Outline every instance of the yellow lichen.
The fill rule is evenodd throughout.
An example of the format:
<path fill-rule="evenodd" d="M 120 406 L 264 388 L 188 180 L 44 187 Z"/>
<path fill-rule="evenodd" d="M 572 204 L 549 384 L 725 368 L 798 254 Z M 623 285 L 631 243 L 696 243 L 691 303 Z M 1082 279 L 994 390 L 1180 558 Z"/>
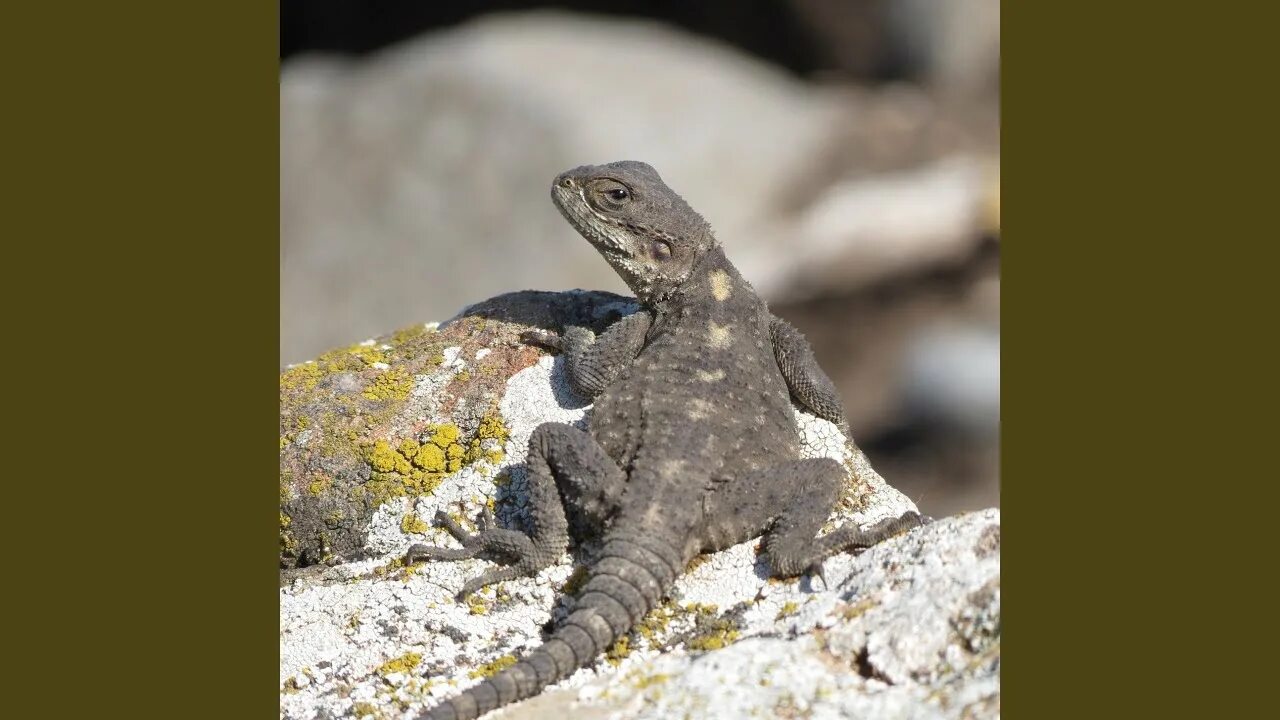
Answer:
<path fill-rule="evenodd" d="M 422 657 L 421 653 L 409 652 L 399 657 L 389 660 L 378 667 L 376 671 L 379 674 L 384 676 L 395 673 L 410 673 L 421 663 Z"/>
<path fill-rule="evenodd" d="M 325 374 L 319 365 L 314 362 L 306 362 L 289 368 L 280 374 L 280 391 L 300 391 L 305 392 L 314 389 Z"/>
<path fill-rule="evenodd" d="M 351 708 L 351 715 L 356 719 L 372 716 L 376 719 L 380 719 L 382 715 L 376 706 L 367 702 L 354 702 Z"/>
<path fill-rule="evenodd" d="M 647 640 L 652 641 L 656 635 L 667 632 L 670 622 L 679 610 L 674 603 L 669 601 L 653 609 L 637 624 L 636 631 Z"/>
<path fill-rule="evenodd" d="M 401 476 L 391 473 L 373 472 L 369 480 L 363 486 L 363 491 L 367 496 L 371 505 L 377 507 L 394 498 L 403 497 L 408 494 Z M 358 499 L 361 488 L 357 487 L 352 489 L 353 499 Z"/>
<path fill-rule="evenodd" d="M 876 606 L 876 602 L 870 598 L 861 598 L 858 602 L 851 604 L 842 604 L 840 611 L 842 618 L 846 620 L 852 620 L 858 618 L 870 609 Z"/>
<path fill-rule="evenodd" d="M 737 640 L 739 636 L 739 631 L 735 624 L 728 620 L 718 619 L 706 624 L 706 630 L 685 642 L 686 649 L 703 652 L 720 649 Z"/>
<path fill-rule="evenodd" d="M 619 665 L 623 659 L 629 655 L 631 650 L 629 636 L 625 635 L 617 640 L 606 652 L 606 660 L 615 667 Z"/>
<path fill-rule="evenodd" d="M 430 473 L 419 470 L 415 470 L 409 477 L 403 479 L 402 483 L 407 495 L 416 497 L 431 494 L 439 485 L 444 477 L 444 473 Z"/>
<path fill-rule="evenodd" d="M 446 451 L 433 442 L 422 446 L 413 458 L 413 464 L 429 472 L 441 472 L 445 470 L 447 465 L 446 456 Z"/>
<path fill-rule="evenodd" d="M 405 459 L 393 450 L 385 440 L 378 440 L 368 452 L 366 459 L 374 470 L 386 473 L 396 471 L 398 462 Z"/>
<path fill-rule="evenodd" d="M 348 354 L 354 356 L 360 360 L 366 365 L 372 366 L 376 363 L 386 363 L 387 359 L 384 353 L 374 345 L 357 345 L 347 349 Z"/>
<path fill-rule="evenodd" d="M 324 476 L 317 476 L 308 483 L 308 492 L 313 496 L 320 496 L 332 486 L 333 482 L 331 478 Z"/>
<path fill-rule="evenodd" d="M 286 529 L 290 526 L 292 522 L 291 518 L 282 511 L 280 511 L 279 515 L 280 529 Z"/>
<path fill-rule="evenodd" d="M 430 526 L 415 513 L 410 512 L 403 517 L 400 525 L 402 532 L 409 534 L 418 534 L 425 533 Z"/>
<path fill-rule="evenodd" d="M 427 332 L 426 327 L 422 324 L 416 324 L 393 332 L 391 336 L 391 344 L 394 346 L 402 345 L 412 340 L 419 338 Z"/>
<path fill-rule="evenodd" d="M 407 398 L 414 385 L 413 377 L 402 368 L 392 368 L 379 374 L 361 395 L 367 399 L 378 401 L 401 400 Z"/>
<path fill-rule="evenodd" d="M 658 673 L 648 675 L 642 675 L 631 683 L 634 688 L 642 690 L 654 685 L 667 682 L 671 678 L 671 674 Z"/>
<path fill-rule="evenodd" d="M 416 456 L 419 451 L 420 447 L 419 443 L 415 440 L 411 438 L 407 438 L 402 440 L 397 448 L 398 452 L 406 458 L 411 460 Z"/>
<path fill-rule="evenodd" d="M 373 569 L 372 573 L 374 577 L 384 578 L 407 567 L 403 557 L 394 557 L 385 564 Z"/>
<path fill-rule="evenodd" d="M 296 556 L 299 549 L 297 540 L 287 531 L 280 532 L 280 545 L 286 556 Z"/>
<path fill-rule="evenodd" d="M 369 480 L 351 491 L 351 499 L 358 500 L 364 497 L 374 508 L 394 498 L 423 496 L 434 492 L 446 474 L 456 472 L 466 465 L 481 458 L 497 462 L 502 456 L 501 451 L 479 452 L 477 458 L 464 447 L 461 429 L 453 423 L 428 425 L 424 432 L 425 440 L 420 443 L 416 438 L 382 439 L 365 443 L 359 452 L 373 471 Z M 475 437 L 466 442 L 478 449 L 481 438 L 497 440 L 508 436 L 507 430 L 496 416 L 487 416 L 482 421 Z"/>
<path fill-rule="evenodd" d="M 504 443 L 509 437 L 509 432 L 499 415 L 491 414 L 487 414 L 482 418 L 476 435 L 481 439 L 493 439 Z"/>
<path fill-rule="evenodd" d="M 780 609 L 775 619 L 780 620 L 788 616 L 793 614 L 798 610 L 799 606 L 798 604 L 792 601 L 787 601 Z"/>
<path fill-rule="evenodd" d="M 512 654 L 502 656 L 471 671 L 468 675 L 472 678 L 485 678 L 490 677 L 507 667 L 511 666 L 517 662 L 517 658 Z"/>
<path fill-rule="evenodd" d="M 686 642 L 686 647 L 691 650 L 698 651 L 708 651 L 720 649 L 737 640 L 740 634 L 737 629 L 728 628 L 713 631 L 693 638 Z"/>
<path fill-rule="evenodd" d="M 482 615 L 487 613 L 489 609 L 488 605 L 480 598 L 476 595 L 472 595 L 467 598 L 466 602 L 468 606 L 470 615 Z"/>
<path fill-rule="evenodd" d="M 442 448 L 446 447 L 457 442 L 461 434 L 460 428 L 453 424 L 428 425 L 428 431 L 431 435 L 428 441 Z"/>
<path fill-rule="evenodd" d="M 696 651 L 708 651 L 722 648 L 738 639 L 739 631 L 736 622 L 730 619 L 717 617 L 718 607 L 713 604 L 688 603 L 684 605 L 683 612 L 693 614 L 699 633 L 685 642 L 685 648 Z"/>

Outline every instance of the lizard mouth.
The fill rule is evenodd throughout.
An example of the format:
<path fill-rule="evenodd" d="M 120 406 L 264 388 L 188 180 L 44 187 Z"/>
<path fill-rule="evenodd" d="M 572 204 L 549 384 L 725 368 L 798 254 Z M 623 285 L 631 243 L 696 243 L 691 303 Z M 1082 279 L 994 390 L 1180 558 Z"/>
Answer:
<path fill-rule="evenodd" d="M 555 184 L 552 189 L 552 200 L 564 218 L 590 243 L 603 253 L 628 258 L 633 254 L 628 249 L 628 245 L 621 236 L 622 231 L 613 223 L 593 210 L 585 199 L 582 189 L 563 188 Z"/>

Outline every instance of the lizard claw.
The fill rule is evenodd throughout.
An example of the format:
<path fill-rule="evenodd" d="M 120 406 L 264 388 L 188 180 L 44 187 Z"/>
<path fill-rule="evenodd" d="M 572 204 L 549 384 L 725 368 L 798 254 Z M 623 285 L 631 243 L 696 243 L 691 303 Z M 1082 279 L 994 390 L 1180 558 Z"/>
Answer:
<path fill-rule="evenodd" d="M 811 578 L 811 586 L 814 580 L 821 580 L 824 591 L 831 587 L 825 575 L 824 565 L 822 561 L 816 561 L 806 570 L 806 574 Z"/>

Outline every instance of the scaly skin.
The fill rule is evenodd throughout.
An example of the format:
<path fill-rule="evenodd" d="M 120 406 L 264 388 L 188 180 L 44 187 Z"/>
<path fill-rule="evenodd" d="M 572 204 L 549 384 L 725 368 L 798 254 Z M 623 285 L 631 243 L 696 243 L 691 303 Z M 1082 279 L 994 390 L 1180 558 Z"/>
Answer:
<path fill-rule="evenodd" d="M 775 576 L 820 573 L 822 560 L 835 552 L 866 547 L 921 522 L 914 512 L 862 531 L 848 526 L 821 538 L 814 537 L 838 500 L 844 469 L 832 459 L 802 459 L 791 400 L 847 429 L 840 399 L 799 332 L 774 316 L 728 260 L 706 223 L 644 163 L 622 162 L 571 169 L 554 180 L 551 196 L 568 221 L 595 246 L 635 292 L 643 308 L 597 336 L 583 328 L 569 327 L 562 336 L 535 330 L 525 339 L 563 351 L 573 391 L 595 401 L 588 433 L 548 422 L 531 436 L 528 462 L 532 531 L 529 535 L 490 526 L 473 536 L 442 520 L 463 545 L 461 551 L 414 545 L 408 559 L 486 557 L 506 564 L 466 583 L 463 595 L 498 580 L 535 573 L 560 557 L 568 545 L 567 509 L 604 531 L 602 550 L 581 590 L 575 609 L 543 645 L 491 678 L 428 711 L 427 720 L 468 720 L 534 694 L 591 663 L 657 605 L 690 559 L 701 552 L 719 550 L 764 534 L 763 552 Z"/>

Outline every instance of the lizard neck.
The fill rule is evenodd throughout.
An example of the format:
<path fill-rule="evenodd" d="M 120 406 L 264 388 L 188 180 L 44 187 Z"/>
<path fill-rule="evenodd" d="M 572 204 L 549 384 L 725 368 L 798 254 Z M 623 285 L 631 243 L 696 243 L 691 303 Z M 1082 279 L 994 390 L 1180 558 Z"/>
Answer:
<path fill-rule="evenodd" d="M 717 242 L 695 263 L 683 281 L 668 292 L 656 296 L 647 304 L 659 314 L 673 314 L 684 310 L 726 301 L 736 295 L 740 301 L 745 294 L 755 298 L 754 291 L 724 254 L 723 248 Z"/>
<path fill-rule="evenodd" d="M 754 317 L 767 311 L 767 306 L 736 268 L 725 256 L 722 248 L 717 244 L 701 257 L 682 283 L 666 295 L 648 304 L 658 318 L 666 318 L 674 323 L 681 317 L 686 321 L 702 322 L 709 318 L 715 319 L 722 325 L 735 318 Z"/>

